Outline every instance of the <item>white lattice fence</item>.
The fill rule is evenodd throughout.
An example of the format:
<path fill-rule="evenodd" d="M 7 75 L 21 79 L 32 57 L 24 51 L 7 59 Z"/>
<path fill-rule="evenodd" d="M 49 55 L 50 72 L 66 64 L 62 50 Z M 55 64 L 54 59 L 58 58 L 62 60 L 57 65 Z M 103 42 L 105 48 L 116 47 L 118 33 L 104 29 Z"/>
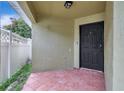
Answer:
<path fill-rule="evenodd" d="M 9 42 L 9 31 L 5 30 L 0 29 L 2 30 L 0 30 L 1 32 L 1 42 Z"/>
<path fill-rule="evenodd" d="M 27 39 L 20 36 L 14 33 L 10 33 L 10 31 L 2 29 L 0 29 L 0 40 L 1 40 L 0 44 L 1 42 L 0 47 L 1 50 L 0 53 L 1 51 L 0 55 L 1 59 L 0 60 L 1 64 L 0 62 L 0 82 L 7 79 L 8 78 L 10 77 L 8 76 L 14 74 L 17 70 L 18 69 L 23 65 L 25 64 L 27 60 L 31 59 L 31 39 Z"/>
<path fill-rule="evenodd" d="M 11 35 L 12 39 L 11 43 L 12 42 L 13 43 L 23 43 L 23 44 L 28 42 L 28 40 L 27 39 L 20 36 L 18 34 L 12 33 L 12 37 Z M 7 42 L 10 42 L 10 36 L 10 31 L 2 29 L 0 30 L 1 32 L 1 42 L 5 42 L 3 43 Z"/>

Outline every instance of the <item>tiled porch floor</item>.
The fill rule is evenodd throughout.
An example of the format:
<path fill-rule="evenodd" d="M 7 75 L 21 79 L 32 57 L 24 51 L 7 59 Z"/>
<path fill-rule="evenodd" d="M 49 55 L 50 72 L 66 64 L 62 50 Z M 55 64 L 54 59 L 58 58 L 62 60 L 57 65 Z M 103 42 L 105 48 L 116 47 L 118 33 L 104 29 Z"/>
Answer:
<path fill-rule="evenodd" d="M 104 83 L 104 74 L 101 72 L 95 70 L 91 70 L 83 68 L 79 69 L 72 69 L 57 71 L 52 71 L 37 73 L 32 73 L 24 86 L 22 90 L 23 91 L 48 91 L 46 90 L 51 91 L 70 91 L 68 90 L 75 91 L 103 91 L 105 90 Z"/>

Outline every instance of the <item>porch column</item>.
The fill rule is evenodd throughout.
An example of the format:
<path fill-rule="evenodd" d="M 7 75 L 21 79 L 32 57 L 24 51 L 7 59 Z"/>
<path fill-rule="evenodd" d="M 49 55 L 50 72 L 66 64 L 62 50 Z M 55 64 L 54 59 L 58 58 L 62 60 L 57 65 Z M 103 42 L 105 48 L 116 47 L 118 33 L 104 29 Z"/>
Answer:
<path fill-rule="evenodd" d="M 117 90 L 115 91 L 120 90 L 118 91 L 123 90 L 124 90 L 124 2 L 118 1 L 119 2 L 114 2 L 114 6 L 113 19 L 113 27 L 114 31 L 113 36 L 113 90 Z"/>

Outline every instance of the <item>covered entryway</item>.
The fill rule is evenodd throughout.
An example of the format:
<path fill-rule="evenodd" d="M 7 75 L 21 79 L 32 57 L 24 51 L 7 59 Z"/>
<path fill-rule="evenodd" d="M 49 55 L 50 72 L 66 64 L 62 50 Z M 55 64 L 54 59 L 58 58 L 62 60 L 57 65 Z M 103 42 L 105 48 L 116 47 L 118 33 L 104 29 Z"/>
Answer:
<path fill-rule="evenodd" d="M 24 11 L 30 18 L 32 22 L 32 32 L 33 32 L 32 36 L 33 40 L 32 47 L 32 73 L 23 88 L 23 90 L 105 90 L 104 81 L 104 73 L 100 71 L 91 69 L 87 69 L 85 70 L 84 68 L 78 69 L 73 69 L 75 66 L 74 62 L 75 60 L 74 57 L 78 57 L 78 60 L 80 59 L 79 58 L 77 54 L 74 49 L 75 45 L 74 44 L 80 45 L 78 41 L 78 36 L 76 37 L 74 36 L 78 34 L 78 30 L 75 31 L 77 28 L 74 21 L 75 19 L 75 21 L 80 18 L 83 17 L 83 24 L 87 24 L 97 22 L 103 21 L 104 19 L 105 2 L 74 2 L 72 7 L 70 9 L 66 9 L 64 6 L 64 2 L 19 2 L 19 5 L 21 5 Z M 82 26 L 82 20 L 79 20 L 78 24 L 80 22 Z M 76 47 L 78 53 L 78 48 L 79 47 Z M 48 74 L 44 74 L 45 71 Z M 75 39 L 76 39 L 76 43 L 75 44 Z M 78 29 L 79 29 L 79 25 L 78 25 Z M 79 65 L 79 61 L 78 61 L 77 61 Z M 92 8 L 91 6 L 92 3 Z"/>
<path fill-rule="evenodd" d="M 102 71 L 104 70 L 104 22 L 102 21 L 103 22 L 89 23 L 91 24 L 80 25 L 80 67 L 88 68 L 90 69 L 94 69 Z"/>
<path fill-rule="evenodd" d="M 124 75 L 122 74 L 124 70 L 124 59 L 123 55 L 124 51 L 124 25 L 123 27 L 124 22 L 123 18 L 124 14 L 123 10 L 124 6 L 124 2 L 101 2 L 97 1 L 93 2 L 88 1 L 84 2 L 79 1 L 75 1 L 70 9 L 66 9 L 64 6 L 64 1 L 60 2 L 49 2 L 45 1 L 45 2 L 36 1 L 32 2 L 28 1 L 23 1 L 25 2 L 18 2 L 22 9 L 32 22 L 32 30 L 33 34 L 32 36 L 33 40 L 32 47 L 32 57 L 33 69 L 32 71 L 37 73 L 40 72 L 47 71 L 64 69 L 76 67 L 74 68 L 80 68 L 80 35 L 80 31 L 79 26 L 81 25 L 88 24 L 96 22 L 104 21 L 105 23 L 104 38 L 104 71 L 103 75 L 105 75 L 105 84 L 106 90 L 124 90 Z M 85 73 L 79 78 L 80 73 L 73 74 L 72 73 L 70 77 L 70 72 L 65 75 L 68 79 L 66 84 L 62 83 L 66 88 L 70 82 L 74 87 L 71 88 L 74 89 L 74 88 L 76 84 L 82 83 L 83 88 L 85 84 L 89 84 L 87 82 L 85 83 L 80 81 L 87 81 L 84 79 L 90 80 L 89 86 L 97 83 L 92 83 L 91 84 L 92 80 L 94 82 L 94 75 L 90 72 L 91 78 L 90 76 L 86 77 L 87 73 Z M 47 80 L 45 80 L 38 75 L 35 76 L 38 78 L 31 79 L 31 82 L 34 82 L 26 86 L 33 85 L 36 90 L 36 83 L 42 85 L 41 87 L 40 85 L 40 90 L 44 88 L 44 84 L 43 83 L 44 81 L 47 86 L 48 86 L 50 82 L 50 89 L 48 90 L 54 90 L 52 89 L 51 88 L 52 84 L 56 84 L 55 82 L 61 80 L 64 79 L 63 77 L 58 80 L 58 75 L 53 74 L 47 75 L 46 74 L 47 79 Z M 54 80 L 55 79 L 56 79 L 54 83 L 51 79 L 52 75 Z M 59 85 L 56 87 L 61 88 L 61 84 L 57 83 Z M 77 83 L 72 83 L 74 79 Z M 95 77 L 96 80 L 99 80 L 98 77 Z M 75 79 L 76 76 L 79 80 Z M 48 83 L 46 83 L 46 81 L 49 81 Z M 36 80 L 37 81 L 32 81 L 32 80 Z M 99 87 L 99 84 L 96 85 Z M 62 76 L 61 74 L 60 72 L 60 76 Z M 49 80 L 47 78 L 51 78 Z M 17 6 L 16 9 L 18 10 Z M 42 81 L 41 83 L 38 82 Z M 20 10 L 19 13 L 21 12 Z M 81 77 L 84 76 L 83 78 Z M 49 88 L 45 89 L 46 90 Z"/>

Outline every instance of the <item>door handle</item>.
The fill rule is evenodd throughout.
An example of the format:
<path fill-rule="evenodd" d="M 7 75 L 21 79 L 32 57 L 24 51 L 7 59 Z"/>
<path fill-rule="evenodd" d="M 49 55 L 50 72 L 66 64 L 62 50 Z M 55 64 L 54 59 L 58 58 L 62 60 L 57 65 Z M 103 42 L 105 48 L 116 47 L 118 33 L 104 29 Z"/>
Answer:
<path fill-rule="evenodd" d="M 100 44 L 99 46 L 101 49 L 102 45 L 102 44 Z"/>

